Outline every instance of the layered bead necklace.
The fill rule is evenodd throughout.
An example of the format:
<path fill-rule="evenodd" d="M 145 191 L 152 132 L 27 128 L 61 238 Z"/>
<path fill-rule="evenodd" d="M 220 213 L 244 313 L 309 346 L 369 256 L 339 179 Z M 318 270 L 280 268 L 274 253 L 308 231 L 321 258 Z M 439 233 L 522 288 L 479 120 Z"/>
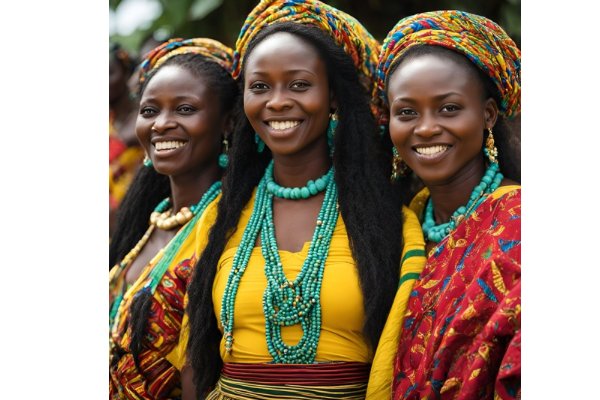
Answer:
<path fill-rule="evenodd" d="M 172 262 L 181 246 L 185 241 L 195 226 L 196 221 L 200 218 L 207 206 L 218 196 L 221 191 L 221 181 L 217 181 L 209 188 L 198 203 L 190 207 L 190 211 L 193 215 L 191 220 L 182 228 L 168 244 L 165 248 L 161 249 L 159 253 L 160 257 L 159 261 L 154 266 L 146 279 L 143 290 L 148 291 L 153 294 L 160 281 Z M 124 258 L 112 275 L 110 286 L 112 290 L 120 281 L 119 295 L 118 293 L 110 307 L 109 322 L 109 326 L 112 326 L 125 293 L 125 271 L 142 249 L 150 237 L 156 225 L 151 218 L 150 226 L 142 238 L 130 252 Z M 163 213 L 170 203 L 169 197 L 158 205 L 153 213 Z"/>
<path fill-rule="evenodd" d="M 433 204 L 430 196 L 427 203 L 422 228 L 425 238 L 433 242 L 438 243 L 447 235 L 459 224 L 469 216 L 481 203 L 485 199 L 485 195 L 493 192 L 498 188 L 503 177 L 499 170 L 499 165 L 495 162 L 491 162 L 480 182 L 474 189 L 466 206 L 462 206 L 454 212 L 449 222 L 444 223 L 439 225 L 435 225 Z"/>
<path fill-rule="evenodd" d="M 272 179 L 273 161 L 271 161 L 257 188 L 253 212 L 243 234 L 241 242 L 235 255 L 222 300 L 221 323 L 224 329 L 226 353 L 231 354 L 234 340 L 233 335 L 235 298 L 257 238 L 260 231 L 262 244 L 262 253 L 265 260 L 265 273 L 267 280 L 267 287 L 263 296 L 263 310 L 265 317 L 265 326 L 267 347 L 273 359 L 272 363 L 297 364 L 309 364 L 314 362 L 321 329 L 321 311 L 320 296 L 324 267 L 332 237 L 339 213 L 337 205 L 337 187 L 333 178 L 333 167 L 328 173 L 325 196 L 306 258 L 300 272 L 294 281 L 287 279 L 284 273 L 277 246 L 272 210 L 273 198 L 274 194 L 267 188 Z M 301 324 L 303 335 L 298 345 L 291 346 L 284 343 L 281 334 L 281 327 Z"/>

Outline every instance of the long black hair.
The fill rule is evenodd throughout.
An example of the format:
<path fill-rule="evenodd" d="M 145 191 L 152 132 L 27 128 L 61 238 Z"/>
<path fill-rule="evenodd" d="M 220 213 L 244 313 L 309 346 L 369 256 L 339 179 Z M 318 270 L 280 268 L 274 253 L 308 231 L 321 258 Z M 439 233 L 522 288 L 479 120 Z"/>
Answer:
<path fill-rule="evenodd" d="M 386 76 L 386 87 L 399 66 L 406 60 L 428 55 L 450 59 L 464 68 L 473 78 L 480 81 L 484 90 L 484 100 L 492 98 L 499 108 L 501 103 L 500 93 L 489 76 L 488 76 L 464 55 L 461 53 L 439 45 L 428 45 L 424 44 L 414 46 L 407 50 L 391 67 Z M 495 145 L 498 150 L 498 160 L 502 174 L 513 181 L 520 183 L 521 179 L 521 173 L 520 128 L 518 131 L 499 113 L 496 122 L 492 129 Z M 401 179 L 397 184 L 405 190 L 410 190 L 414 192 L 415 179 Z M 484 157 L 483 151 L 488 133 L 486 129 L 483 133 L 482 157 Z M 389 128 L 386 133 L 389 138 Z"/>
<path fill-rule="evenodd" d="M 334 175 L 339 191 L 338 204 L 346 226 L 352 255 L 357 265 L 364 302 L 365 321 L 363 332 L 373 351 L 377 345 L 398 286 L 400 258 L 403 246 L 401 206 L 389 183 L 390 161 L 382 160 L 379 156 L 387 151 L 377 148 L 379 132 L 368 105 L 369 97 L 361 84 L 351 58 L 332 38 L 318 28 L 283 21 L 264 28 L 249 44 L 245 57 L 246 62 L 257 44 L 269 36 L 281 32 L 290 33 L 317 50 L 327 69 L 330 87 L 338 103 L 339 122 L 334 139 L 335 152 L 333 156 Z M 272 156 L 268 148 L 259 154 L 255 149 L 253 128 L 245 115 L 240 115 L 233 132 L 235 144 L 231 149 L 229 166 L 223 183 L 216 221 L 210 231 L 207 246 L 196 264 L 188 290 L 189 302 L 186 310 L 190 323 L 190 331 L 187 354 L 193 370 L 197 397 L 203 396 L 218 379 L 222 363 L 219 353 L 220 333 L 214 313 L 212 288 L 219 260 L 228 240 L 236 229 L 243 209 L 250 199 Z M 240 91 L 244 89 L 244 66 L 240 74 Z M 243 111 L 243 101 L 241 97 L 237 106 Z"/>
<path fill-rule="evenodd" d="M 118 262 L 134 247 L 149 227 L 149 218 L 151 213 L 161 200 L 171 195 L 171 190 L 169 177 L 158 173 L 153 167 L 140 167 L 119 207 L 115 232 L 111 240 L 109 251 L 109 260 L 111 268 Z M 144 82 L 139 86 L 137 99 L 141 99 L 142 95 L 150 80 L 161 69 L 168 66 L 177 66 L 208 82 L 209 86 L 218 94 L 221 112 L 226 113 L 232 110 L 239 92 L 238 87 L 228 71 L 218 64 L 199 54 L 182 54 L 170 58 L 159 67 L 149 73 Z M 151 296 L 149 292 L 142 291 L 137 293 L 131 305 L 130 310 L 131 341 L 130 346 L 136 365 L 142 348 L 142 343 L 151 306 Z M 117 356 L 114 361 L 119 361 Z"/>

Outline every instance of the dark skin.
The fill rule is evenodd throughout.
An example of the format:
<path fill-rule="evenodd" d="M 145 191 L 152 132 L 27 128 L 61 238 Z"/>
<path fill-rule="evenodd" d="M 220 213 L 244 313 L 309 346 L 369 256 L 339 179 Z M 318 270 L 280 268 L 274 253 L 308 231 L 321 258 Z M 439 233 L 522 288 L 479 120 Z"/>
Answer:
<path fill-rule="evenodd" d="M 253 127 L 273 153 L 275 182 L 284 187 L 304 187 L 309 180 L 314 180 L 327 173 L 332 165 L 326 135 L 329 119 L 329 110 L 338 107 L 329 88 L 327 71 L 316 50 L 303 41 L 288 33 L 279 33 L 267 38 L 257 46 L 246 61 L 245 72 L 244 105 L 245 113 Z M 297 200 L 273 198 L 273 214 L 277 243 L 280 250 L 300 253 L 305 243 L 312 239 L 316 221 L 324 199 L 324 191 L 307 199 Z M 298 125 L 278 130 L 274 124 L 283 124 L 287 121 Z M 260 246 L 259 238 L 256 246 Z"/>
<path fill-rule="evenodd" d="M 198 203 L 210 186 L 220 179 L 221 172 L 217 162 L 221 151 L 221 136 L 226 132 L 230 122 L 229 114 L 221 111 L 218 95 L 205 81 L 186 70 L 175 66 L 168 66 L 161 69 L 148 84 L 142 96 L 136 126 L 136 132 L 140 142 L 148 154 L 158 172 L 169 176 L 172 195 L 171 199 L 172 209 L 178 211 L 183 207 L 189 207 Z M 180 228 L 176 227 L 170 230 L 155 228 L 149 240 L 132 263 L 126 274 L 126 283 L 134 283 L 154 256 L 170 242 Z M 157 148 L 174 142 L 165 149 Z"/>
<path fill-rule="evenodd" d="M 483 132 L 494 126 L 498 117 L 498 106 L 492 98 L 485 98 L 483 83 L 456 61 L 442 56 L 426 55 L 407 60 L 401 64 L 390 79 L 388 86 L 388 100 L 391 105 L 390 132 L 391 138 L 401 157 L 423 181 L 429 190 L 434 208 L 434 217 L 436 224 L 448 222 L 453 213 L 460 207 L 467 204 L 474 188 L 481 180 L 486 170 L 486 160 L 482 150 L 483 142 L 488 135 Z M 436 244 L 428 241 L 425 248 L 428 253 L 435 248 Z M 502 179 L 501 186 L 518 184 L 508 179 Z"/>
<path fill-rule="evenodd" d="M 315 180 L 328 172 L 332 165 L 326 134 L 329 121 L 329 110 L 338 106 L 330 89 L 326 69 L 316 50 L 308 44 L 288 33 L 278 33 L 269 37 L 257 45 L 245 62 L 244 110 L 250 123 L 272 152 L 274 161 L 274 179 L 279 185 L 287 187 L 304 187 L 309 180 Z M 305 243 L 312 240 L 318 215 L 323 203 L 324 191 L 307 199 L 295 200 L 273 198 L 273 216 L 278 250 L 300 253 Z M 186 366 L 182 370 L 182 399 L 191 400 L 196 397 L 191 368 Z M 297 126 L 277 131 L 270 126 L 275 121 L 281 123 L 287 121 L 299 121 Z M 255 245 L 261 247 L 260 234 Z"/>

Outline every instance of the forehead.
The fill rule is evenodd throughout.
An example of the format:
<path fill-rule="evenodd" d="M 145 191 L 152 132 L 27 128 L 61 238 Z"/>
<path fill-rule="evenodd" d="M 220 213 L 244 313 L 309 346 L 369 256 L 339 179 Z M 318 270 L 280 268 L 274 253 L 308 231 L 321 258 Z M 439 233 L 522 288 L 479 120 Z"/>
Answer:
<path fill-rule="evenodd" d="M 280 69 L 304 69 L 315 72 L 321 73 L 326 72 L 324 63 L 321 58 L 317 50 L 310 44 L 298 37 L 289 33 L 283 32 L 279 32 L 266 38 L 256 45 L 256 46 L 246 59 L 245 72 L 245 76 L 258 71 L 263 72 L 268 72 Z"/>
<path fill-rule="evenodd" d="M 185 69 L 178 66 L 169 65 L 160 68 L 148 83 L 143 93 L 143 97 L 154 96 L 160 93 L 194 93 L 201 96 L 209 95 L 213 93 L 205 77 L 199 76 Z"/>
<path fill-rule="evenodd" d="M 402 62 L 394 72 L 388 83 L 390 95 L 398 94 L 398 92 L 409 91 L 420 91 L 424 93 L 430 93 L 441 94 L 441 92 L 453 91 L 462 92 L 479 95 L 483 93 L 483 86 L 475 73 L 468 66 L 458 62 L 451 58 L 440 55 L 426 54 L 407 59 Z"/>

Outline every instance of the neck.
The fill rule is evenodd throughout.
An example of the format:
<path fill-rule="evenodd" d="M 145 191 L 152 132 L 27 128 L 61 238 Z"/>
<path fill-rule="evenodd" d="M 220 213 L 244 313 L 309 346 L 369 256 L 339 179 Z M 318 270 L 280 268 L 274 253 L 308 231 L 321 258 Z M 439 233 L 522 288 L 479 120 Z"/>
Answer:
<path fill-rule="evenodd" d="M 127 92 L 126 93 L 114 101 L 109 104 L 110 108 L 113 112 L 115 121 L 121 121 L 127 118 L 135 108 L 135 102 L 129 96 Z"/>
<path fill-rule="evenodd" d="M 309 180 L 315 180 L 328 172 L 332 165 L 332 161 L 329 155 L 329 149 L 326 143 L 322 146 L 315 146 L 302 154 L 286 155 L 279 155 L 273 154 L 274 165 L 273 172 L 274 179 L 280 186 L 293 188 L 305 186 Z"/>
<path fill-rule="evenodd" d="M 467 165 L 447 182 L 433 184 L 426 182 L 425 183 L 430 193 L 431 199 L 433 203 L 435 223 L 440 224 L 448 222 L 455 211 L 462 206 L 466 206 L 469 201 L 473 189 L 478 185 L 486 171 L 485 163 L 483 157 L 478 156 L 467 164 Z"/>
<path fill-rule="evenodd" d="M 189 174 L 178 176 L 170 176 L 171 196 L 173 210 L 177 212 L 183 207 L 190 207 L 198 203 L 209 188 L 220 179 L 221 173 L 220 168 L 216 162 L 209 167 L 205 167 L 201 174 Z"/>

